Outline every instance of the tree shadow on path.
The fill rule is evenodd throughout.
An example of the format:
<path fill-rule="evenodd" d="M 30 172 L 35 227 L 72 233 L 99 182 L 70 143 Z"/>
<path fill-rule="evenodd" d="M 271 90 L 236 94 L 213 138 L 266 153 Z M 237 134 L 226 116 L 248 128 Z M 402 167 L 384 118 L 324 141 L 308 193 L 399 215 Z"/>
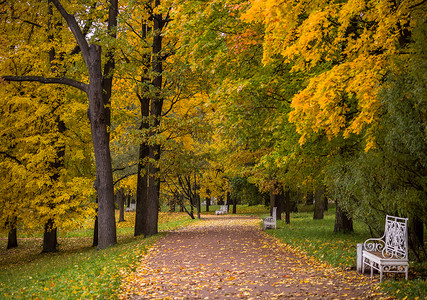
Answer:
<path fill-rule="evenodd" d="M 344 271 L 292 252 L 284 245 L 260 230 L 260 218 L 229 215 L 225 216 L 207 216 L 189 227 L 170 233 L 162 239 L 148 252 L 135 272 L 126 277 L 121 288 L 120 299 L 265 299 L 380 299 L 372 291 L 371 281 L 353 271 Z"/>

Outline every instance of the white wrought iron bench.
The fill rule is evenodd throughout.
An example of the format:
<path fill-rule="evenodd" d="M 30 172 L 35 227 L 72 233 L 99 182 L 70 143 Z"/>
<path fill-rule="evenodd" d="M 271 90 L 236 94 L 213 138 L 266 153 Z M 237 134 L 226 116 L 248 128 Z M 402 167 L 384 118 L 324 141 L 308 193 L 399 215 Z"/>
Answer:
<path fill-rule="evenodd" d="M 379 271 L 380 275 L 380 282 L 382 281 L 383 273 L 405 273 L 405 279 L 408 280 L 408 270 L 409 266 L 408 259 L 408 240 L 407 225 L 408 219 L 386 215 L 385 231 L 383 237 L 378 239 L 374 238 L 366 240 L 363 245 L 362 256 L 362 274 L 363 274 L 366 266 L 370 268 L 371 272 L 371 280 L 373 277 L 373 269 Z"/>
<path fill-rule="evenodd" d="M 276 228 L 276 215 L 277 207 L 273 207 L 272 214 L 272 216 L 267 217 L 263 219 L 263 230 L 267 229 L 268 228 Z"/>
<path fill-rule="evenodd" d="M 219 210 L 216 210 L 215 213 L 217 215 L 227 214 L 228 212 L 228 205 L 221 205 Z"/>

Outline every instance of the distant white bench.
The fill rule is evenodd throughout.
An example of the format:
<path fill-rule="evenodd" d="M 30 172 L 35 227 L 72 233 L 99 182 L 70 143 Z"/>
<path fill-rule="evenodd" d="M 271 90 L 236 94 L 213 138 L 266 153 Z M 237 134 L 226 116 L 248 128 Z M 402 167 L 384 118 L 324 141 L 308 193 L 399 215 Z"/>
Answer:
<path fill-rule="evenodd" d="M 387 272 L 394 273 L 405 273 L 406 281 L 408 278 L 408 270 L 409 266 L 408 261 L 408 240 L 407 225 L 408 219 L 391 216 L 386 216 L 385 231 L 383 237 L 370 239 L 366 240 L 363 245 L 362 256 L 362 272 L 363 274 L 366 266 L 371 269 L 371 280 L 373 277 L 373 269 L 379 271 L 380 275 L 380 282 L 382 281 L 383 273 Z"/>
<path fill-rule="evenodd" d="M 217 215 L 227 214 L 228 212 L 228 205 L 221 205 L 219 210 L 216 210 L 215 213 Z"/>
<path fill-rule="evenodd" d="M 136 209 L 136 203 L 131 203 L 130 206 L 125 209 L 126 212 L 133 211 L 137 210 Z"/>
<path fill-rule="evenodd" d="M 272 214 L 272 216 L 267 217 L 263 219 L 263 230 L 267 229 L 268 228 L 276 228 L 276 215 L 277 207 L 273 207 Z"/>

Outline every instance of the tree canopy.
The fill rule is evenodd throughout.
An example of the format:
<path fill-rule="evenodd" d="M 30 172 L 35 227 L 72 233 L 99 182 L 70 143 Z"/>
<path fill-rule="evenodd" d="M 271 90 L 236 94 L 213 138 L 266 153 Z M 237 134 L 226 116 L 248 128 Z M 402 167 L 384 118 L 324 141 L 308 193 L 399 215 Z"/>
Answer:
<path fill-rule="evenodd" d="M 6 232 L 17 225 L 62 227 L 78 226 L 81 220 L 94 215 L 97 197 L 102 236 L 101 249 L 115 243 L 113 190 L 121 186 L 136 196 L 137 208 L 135 234 L 156 234 L 158 207 L 166 203 L 195 204 L 202 197 L 220 201 L 230 195 L 243 203 L 265 202 L 265 195 L 284 195 L 300 202 L 301 195 L 323 190 L 349 216 L 360 218 L 373 227 L 384 214 L 407 216 L 417 224 L 426 222 L 426 66 L 426 2 L 422 0 L 395 1 L 349 0 L 341 1 L 269 0 L 159 1 L 132 2 L 108 1 L 1 1 L 0 97 L 1 105 L 0 134 L 0 171 L 4 183 L 1 187 L 1 223 Z"/>

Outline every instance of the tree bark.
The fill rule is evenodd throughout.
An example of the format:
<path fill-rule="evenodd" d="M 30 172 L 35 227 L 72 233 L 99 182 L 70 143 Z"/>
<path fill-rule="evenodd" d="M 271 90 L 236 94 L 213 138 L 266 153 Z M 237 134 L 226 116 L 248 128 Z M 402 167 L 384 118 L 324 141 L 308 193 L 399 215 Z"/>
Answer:
<path fill-rule="evenodd" d="M 198 219 L 201 219 L 201 199 L 199 194 L 197 193 L 195 197 L 196 197 L 197 203 L 197 213 Z"/>
<path fill-rule="evenodd" d="M 424 246 L 424 224 L 420 218 L 416 216 L 410 216 L 409 221 L 408 231 L 409 235 L 409 244 L 410 248 L 413 252 L 416 258 L 419 262 L 427 260 L 427 255 L 426 250 Z"/>
<path fill-rule="evenodd" d="M 210 207 L 211 203 L 211 198 L 210 197 L 206 197 L 206 212 L 209 212 Z"/>
<path fill-rule="evenodd" d="M 114 195 L 112 170 L 111 157 L 109 143 L 108 123 L 107 113 L 104 104 L 101 64 L 101 47 L 97 45 L 89 45 L 89 56 L 87 60 L 89 73 L 90 82 L 88 90 L 90 122 L 95 156 L 97 180 L 98 185 L 96 188 L 98 196 L 98 237 L 99 239 L 98 248 L 103 249 L 108 247 L 117 243 L 115 218 Z"/>
<path fill-rule="evenodd" d="M 341 207 L 338 201 L 336 201 L 336 212 L 335 219 L 334 232 L 337 233 L 341 232 L 344 233 L 349 233 L 354 232 L 353 225 L 353 220 Z"/>
<path fill-rule="evenodd" d="M 17 229 L 18 228 L 14 227 L 10 229 L 8 235 L 8 240 L 7 249 L 15 248 L 18 247 L 17 234 Z"/>
<path fill-rule="evenodd" d="M 273 207 L 276 207 L 276 218 L 277 220 L 281 220 L 281 216 L 283 211 L 284 211 L 285 199 L 285 195 L 283 190 L 282 187 L 280 191 L 274 198 L 274 202 Z"/>
<path fill-rule="evenodd" d="M 313 219 L 322 219 L 324 218 L 325 204 L 325 187 L 326 186 L 322 185 L 318 187 L 317 187 L 315 191 L 315 196 L 314 194 L 315 201 L 314 214 Z"/>
<path fill-rule="evenodd" d="M 108 129 L 109 125 L 109 108 L 105 106 L 106 97 L 104 94 L 105 85 L 103 79 L 101 59 L 101 46 L 93 44 L 89 45 L 74 16 L 69 14 L 64 8 L 59 0 L 52 0 L 52 2 L 66 21 L 78 44 L 87 67 L 89 75 L 89 84 L 86 89 L 89 101 L 89 114 L 95 158 L 97 182 L 98 206 L 98 248 L 103 249 L 117 243 L 116 232 L 113 181 Z M 111 22 L 111 18 L 117 18 L 117 0 L 111 0 L 109 10 L 109 29 Z M 111 68 L 109 74 L 105 74 L 106 79 L 111 75 Z M 111 31 L 108 35 L 112 36 Z"/>
<path fill-rule="evenodd" d="M 6 226 L 8 227 L 10 226 L 9 232 L 8 235 L 8 240 L 7 249 L 15 248 L 18 247 L 17 234 L 17 230 L 16 226 L 17 220 L 17 216 L 12 217 L 12 222 L 6 222 Z"/>
<path fill-rule="evenodd" d="M 135 221 L 134 236 L 144 235 L 144 211 L 143 207 L 148 201 L 148 168 L 146 160 L 149 158 L 149 147 L 147 141 L 143 140 L 140 144 L 139 151 L 137 179 L 136 211 L 135 216 Z M 145 86 L 137 96 L 139 100 L 141 109 L 141 122 L 140 129 L 146 131 L 149 129 L 149 123 L 148 119 L 150 112 L 150 99 L 147 95 L 148 90 Z M 148 26 L 144 23 L 142 30 L 142 39 L 141 43 L 145 42 L 147 35 L 150 30 Z M 141 76 L 141 82 L 148 84 L 149 80 L 145 73 L 149 73 L 147 68 Z M 149 55 L 145 57 L 146 64 L 148 65 L 150 59 Z"/>
<path fill-rule="evenodd" d="M 290 220 L 291 206 L 290 192 L 289 189 L 285 189 L 287 190 L 284 193 L 284 204 L 285 216 L 285 220 L 286 224 L 290 224 Z"/>
<path fill-rule="evenodd" d="M 163 97 L 161 93 L 163 78 L 162 74 L 163 70 L 163 61 L 164 59 L 161 54 L 162 48 L 162 30 L 165 23 L 161 14 L 153 14 L 153 32 L 152 55 L 152 69 L 154 76 L 151 83 L 155 90 L 154 95 L 151 100 L 150 137 L 154 137 L 158 133 L 158 129 L 162 112 L 163 102 Z M 150 157 L 149 168 L 148 199 L 143 208 L 144 210 L 144 236 L 150 236 L 158 233 L 158 220 L 159 192 L 158 179 L 160 169 L 157 164 L 160 158 L 161 152 L 161 145 L 157 142 L 155 142 L 149 146 L 149 159 Z M 160 0 L 154 0 L 154 8 L 160 7 Z"/>
<path fill-rule="evenodd" d="M 117 222 L 125 222 L 124 214 L 125 198 L 126 195 L 125 194 L 123 188 L 121 188 L 117 193 L 116 198 L 117 196 L 117 202 L 119 210 L 119 221 Z"/>
<path fill-rule="evenodd" d="M 53 252 L 57 252 L 57 229 L 54 224 L 54 221 L 50 218 L 46 224 L 45 223 L 43 242 L 43 248 L 42 253 Z"/>

